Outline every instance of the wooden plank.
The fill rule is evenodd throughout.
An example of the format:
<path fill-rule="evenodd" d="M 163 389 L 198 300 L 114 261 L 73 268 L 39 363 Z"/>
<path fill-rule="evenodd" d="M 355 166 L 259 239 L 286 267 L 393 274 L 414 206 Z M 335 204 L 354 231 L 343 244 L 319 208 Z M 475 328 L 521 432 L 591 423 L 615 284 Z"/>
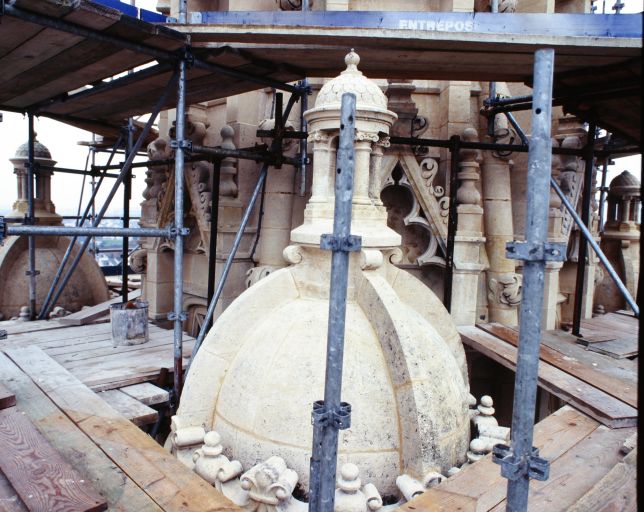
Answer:
<path fill-rule="evenodd" d="M 561 370 L 545 362 L 541 362 L 539 366 L 539 375 L 538 382 L 541 387 L 611 428 L 629 427 L 637 425 L 637 410 L 629 405 Z M 463 326 L 458 328 L 464 343 L 514 371 L 516 368 L 517 348 L 476 327 L 470 326 Z"/>
<path fill-rule="evenodd" d="M 43 330 L 59 329 L 63 327 L 57 320 L 39 320 L 28 322 L 14 320 L 2 321 L 2 328 L 7 331 L 8 335 L 12 336 L 30 332 L 35 332 Z"/>
<path fill-rule="evenodd" d="M 1 470 L 0 473 L 0 512 L 28 512 L 27 508 Z"/>
<path fill-rule="evenodd" d="M 624 458 L 622 462 L 614 466 L 609 473 L 592 487 L 585 495 L 569 508 L 567 512 L 609 512 L 613 511 L 628 512 L 637 512 L 636 465 L 636 449 Z"/>
<path fill-rule="evenodd" d="M 418 498 L 404 504 L 395 511 L 399 512 L 477 512 L 477 506 L 476 499 L 467 496 L 456 494 L 436 488 L 431 489 L 432 500 L 421 501 Z"/>
<path fill-rule="evenodd" d="M 125 419 L 70 373 L 50 358 L 38 346 L 9 350 L 8 355 L 23 371 L 33 378 L 36 383 L 77 426 L 84 432 L 133 480 L 161 507 L 166 510 L 217 512 L 239 511 L 241 510 L 210 485 L 187 468 L 142 431 Z"/>
<path fill-rule="evenodd" d="M 638 355 L 639 347 L 638 340 L 634 339 L 614 339 L 616 340 L 593 343 L 587 345 L 588 350 L 592 351 L 612 357 L 616 359 L 621 359 L 636 356 Z M 583 339 L 580 339 L 580 344 L 583 344 Z"/>
<path fill-rule="evenodd" d="M 148 425 L 158 420 L 158 412 L 119 390 L 115 389 L 97 393 L 99 397 L 106 402 L 128 420 L 138 426 Z"/>
<path fill-rule="evenodd" d="M 474 464 L 467 467 L 438 486 L 427 491 L 399 509 L 406 512 L 427 510 L 425 507 L 445 505 L 444 510 L 449 510 L 449 495 L 464 496 L 476 500 L 476 512 L 487 511 L 504 500 L 506 494 L 507 480 L 501 476 L 499 466 L 492 462 L 491 453 Z M 535 425 L 534 443 L 540 450 L 540 455 L 552 461 L 560 457 L 597 428 L 598 423 L 568 406 L 565 406 Z"/>
<path fill-rule="evenodd" d="M 626 435 L 636 429 L 622 429 L 612 430 L 602 425 L 558 459 L 551 463 L 549 479 L 545 481 L 531 480 L 528 501 L 528 511 L 533 512 L 563 512 L 567 511 L 598 482 L 608 474 L 614 466 L 621 461 L 620 447 Z M 493 508 L 491 512 L 504 512 L 506 503 L 502 503 Z M 632 484 L 634 493 L 635 483 L 633 479 Z"/>
<path fill-rule="evenodd" d="M 15 395 L 11 391 L 4 387 L 5 386 L 0 382 L 0 409 L 10 408 L 16 404 L 16 400 Z"/>
<path fill-rule="evenodd" d="M 165 403 L 169 401 L 169 392 L 151 383 L 143 383 L 130 386 L 127 386 L 120 389 L 122 392 L 136 399 L 140 402 L 147 405 L 156 405 Z"/>
<path fill-rule="evenodd" d="M 98 318 L 110 311 L 110 306 L 122 302 L 122 297 L 116 297 L 112 299 L 79 311 L 58 320 L 63 325 L 85 325 Z M 141 289 L 132 292 L 128 295 L 129 299 L 133 300 L 141 296 Z"/>
<path fill-rule="evenodd" d="M 540 347 L 540 359 L 587 383 L 636 408 L 638 406 L 637 399 L 637 383 L 624 381 L 606 374 L 592 366 L 587 366 L 580 362 L 564 355 L 543 344 Z M 515 330 L 497 323 L 477 324 L 479 328 L 509 343 L 515 347 L 519 347 L 519 333 Z"/>
<path fill-rule="evenodd" d="M 87 477 L 94 487 L 106 497 L 110 510 L 122 512 L 134 510 L 138 512 L 161 512 L 160 508 L 119 468 L 79 429 L 53 403 L 8 357 L 0 352 L 0 373 L 7 387 L 17 395 L 17 406 L 70 464 Z"/>
<path fill-rule="evenodd" d="M 98 512 L 107 509 L 107 502 L 92 487 L 88 481 L 68 464 L 38 431 L 25 416 L 14 409 L 0 410 L 0 468 L 31 512 Z"/>

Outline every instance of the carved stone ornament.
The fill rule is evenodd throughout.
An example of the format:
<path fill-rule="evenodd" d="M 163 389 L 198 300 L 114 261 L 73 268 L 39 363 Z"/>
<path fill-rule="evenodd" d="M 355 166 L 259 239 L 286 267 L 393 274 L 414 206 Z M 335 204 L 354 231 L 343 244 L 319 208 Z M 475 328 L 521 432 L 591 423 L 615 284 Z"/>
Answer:
<path fill-rule="evenodd" d="M 489 280 L 488 288 L 489 290 L 488 297 L 490 301 L 494 301 L 511 307 L 515 307 L 519 305 L 521 301 L 522 291 L 522 276 L 518 274 L 513 274 L 511 273 L 498 276 L 498 279 L 493 278 Z"/>
<path fill-rule="evenodd" d="M 279 504 L 288 501 L 291 497 L 298 480 L 297 472 L 287 468 L 285 461 L 279 457 L 275 456 L 270 458 L 265 462 L 258 464 L 242 475 L 240 480 L 242 489 L 248 491 L 251 503 L 245 508 L 252 512 L 271 512 L 276 511 Z"/>

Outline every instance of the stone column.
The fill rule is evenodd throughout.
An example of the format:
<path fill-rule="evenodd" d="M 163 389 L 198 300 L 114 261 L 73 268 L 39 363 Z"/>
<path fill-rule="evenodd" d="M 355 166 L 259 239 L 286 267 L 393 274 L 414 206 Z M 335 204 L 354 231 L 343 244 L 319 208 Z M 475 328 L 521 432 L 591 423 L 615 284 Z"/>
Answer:
<path fill-rule="evenodd" d="M 488 316 L 490 321 L 512 326 L 519 324 L 517 308 L 521 299 L 521 276 L 516 274 L 516 261 L 506 258 L 506 243 L 514 239 L 510 174 L 511 154 L 485 151 L 482 172 L 482 185 L 484 196 L 484 215 L 486 250 L 489 263 L 487 275 Z M 512 137 L 505 117 L 496 115 L 494 135 L 488 142 L 509 143 Z"/>
<path fill-rule="evenodd" d="M 457 195 L 458 226 L 455 239 L 454 254 L 454 265 L 452 287 L 451 315 L 456 325 L 474 325 L 477 320 L 477 301 L 479 286 L 479 277 L 485 266 L 482 262 L 481 253 L 482 246 L 485 242 L 482 231 L 483 208 L 481 206 L 481 195 L 478 189 L 479 174 L 480 170 L 478 161 L 479 155 L 478 150 L 460 150 L 460 157 L 458 177 L 460 184 Z M 467 128 L 463 131 L 462 140 L 474 142 L 478 140 L 478 133 L 472 128 Z"/>
<path fill-rule="evenodd" d="M 558 327 L 558 312 L 557 310 L 559 298 L 559 272 L 563 266 L 563 262 L 546 262 L 545 266 L 544 285 L 544 302 L 542 308 L 542 328 L 548 330 L 552 330 Z M 561 243 L 566 242 L 566 238 L 562 234 L 562 224 L 563 220 L 562 203 L 558 196 L 551 187 L 550 191 L 548 225 L 548 241 L 552 243 Z M 555 181 L 559 182 L 561 160 L 555 155 L 553 155 L 552 162 L 552 175 Z M 553 139 L 552 143 L 554 148 L 559 145 L 557 140 Z"/>

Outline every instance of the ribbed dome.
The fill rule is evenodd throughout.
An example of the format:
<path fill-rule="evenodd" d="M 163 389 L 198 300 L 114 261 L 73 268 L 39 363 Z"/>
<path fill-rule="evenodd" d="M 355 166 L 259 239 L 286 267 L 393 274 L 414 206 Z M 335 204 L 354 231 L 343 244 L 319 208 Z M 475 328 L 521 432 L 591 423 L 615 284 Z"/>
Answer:
<path fill-rule="evenodd" d="M 612 180 L 609 186 L 610 193 L 616 195 L 636 195 L 639 193 L 640 183 L 638 179 L 631 173 L 626 170 Z"/>
<path fill-rule="evenodd" d="M 342 95 L 347 92 L 354 93 L 357 98 L 357 109 L 362 110 L 378 109 L 379 110 L 387 110 L 387 98 L 376 83 L 368 79 L 357 67 L 360 61 L 359 55 L 352 50 L 345 58 L 347 69 L 338 76 L 325 84 L 321 89 L 317 97 L 315 105 L 315 109 L 323 108 L 330 109 L 340 109 Z"/>
<path fill-rule="evenodd" d="M 48 148 L 37 140 L 35 138 L 34 143 L 34 158 L 51 160 L 52 156 Z M 14 158 L 28 158 L 29 145 L 27 141 L 17 148 Z"/>

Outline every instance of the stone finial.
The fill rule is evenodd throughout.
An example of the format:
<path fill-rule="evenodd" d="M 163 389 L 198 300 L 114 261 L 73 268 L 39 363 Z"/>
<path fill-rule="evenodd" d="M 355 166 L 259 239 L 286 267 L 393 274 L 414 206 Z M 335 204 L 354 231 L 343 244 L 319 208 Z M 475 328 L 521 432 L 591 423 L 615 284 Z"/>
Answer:
<path fill-rule="evenodd" d="M 484 440 L 478 439 L 473 439 L 470 443 L 470 450 L 466 453 L 468 462 L 473 463 L 479 460 L 485 456 L 487 452 L 487 444 Z"/>
<path fill-rule="evenodd" d="M 477 408 L 479 414 L 471 419 L 478 432 L 483 426 L 487 427 L 491 426 L 498 427 L 498 422 L 494 416 L 495 410 L 493 406 L 493 399 L 487 395 L 481 396 L 480 402 Z"/>
<path fill-rule="evenodd" d="M 343 73 L 352 72 L 359 72 L 357 67 L 360 62 L 360 58 L 353 48 L 352 48 L 348 54 L 346 55 L 344 60 L 347 67 Z"/>
<path fill-rule="evenodd" d="M 30 308 L 27 306 L 21 306 L 19 311 L 18 320 L 24 322 L 29 321 L 30 319 Z"/>
<path fill-rule="evenodd" d="M 299 477 L 295 471 L 288 469 L 285 462 L 282 458 L 275 456 L 270 458 L 265 462 L 258 464 L 242 475 L 240 480 L 242 489 L 248 491 L 249 498 L 257 507 L 251 510 L 260 510 L 268 512 L 277 512 L 277 506 L 289 500 L 296 485 Z"/>
<path fill-rule="evenodd" d="M 368 484 L 362 487 L 362 483 L 359 477 L 359 469 L 355 464 L 349 463 L 345 463 L 341 468 L 335 495 L 335 505 L 334 512 L 364 512 L 375 511 L 382 507 L 382 500 L 376 488 L 372 484 Z"/>
<path fill-rule="evenodd" d="M 211 484 L 221 488 L 221 482 L 225 482 L 239 475 L 242 471 L 241 464 L 237 461 L 231 461 L 223 454 L 220 435 L 214 431 L 209 431 L 204 438 L 204 445 L 193 454 L 193 461 L 195 462 L 194 471 L 205 480 Z"/>

